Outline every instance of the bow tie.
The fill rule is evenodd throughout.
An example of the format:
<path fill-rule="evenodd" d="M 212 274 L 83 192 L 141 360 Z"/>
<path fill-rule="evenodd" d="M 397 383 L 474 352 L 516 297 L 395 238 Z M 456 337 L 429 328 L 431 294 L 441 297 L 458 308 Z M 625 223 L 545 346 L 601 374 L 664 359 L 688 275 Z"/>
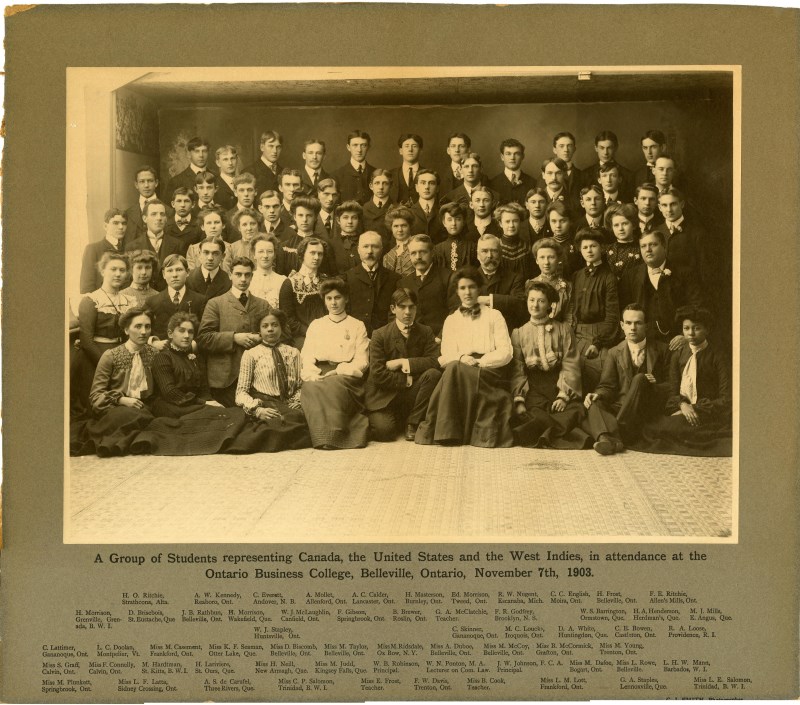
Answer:
<path fill-rule="evenodd" d="M 469 315 L 473 319 L 478 317 L 480 314 L 480 307 L 479 303 L 469 307 L 462 306 L 459 307 L 459 311 L 465 316 Z"/>
<path fill-rule="evenodd" d="M 673 233 L 678 232 L 682 232 L 682 227 L 679 225 L 674 225 L 670 227 L 670 232 Z"/>
<path fill-rule="evenodd" d="M 191 219 L 187 218 L 180 218 L 182 219 L 177 219 L 176 222 L 178 226 L 185 226 L 189 224 Z"/>

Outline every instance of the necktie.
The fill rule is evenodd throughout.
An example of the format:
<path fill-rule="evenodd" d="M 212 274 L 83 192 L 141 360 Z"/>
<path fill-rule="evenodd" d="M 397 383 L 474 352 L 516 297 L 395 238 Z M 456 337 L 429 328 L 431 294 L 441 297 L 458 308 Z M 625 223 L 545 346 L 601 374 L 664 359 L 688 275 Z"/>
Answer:
<path fill-rule="evenodd" d="M 404 326 L 401 330 L 401 335 L 402 333 L 403 337 L 407 339 L 409 336 L 409 331 L 410 327 L 408 326 Z"/>
<path fill-rule="evenodd" d="M 463 180 L 463 178 L 460 166 L 454 170 L 454 179 L 459 181 Z"/>
<path fill-rule="evenodd" d="M 287 400 L 289 395 L 288 388 L 288 375 L 284 359 L 279 350 L 277 345 L 271 346 L 264 344 L 270 349 L 275 367 L 280 393 L 281 400 Z"/>
<path fill-rule="evenodd" d="M 512 187 L 516 187 L 518 185 L 519 181 L 517 175 L 512 173 L 511 178 L 511 183 Z"/>
<path fill-rule="evenodd" d="M 409 167 L 408 172 L 407 182 L 408 184 L 409 190 L 412 188 L 413 184 L 413 169 Z"/>
<path fill-rule="evenodd" d="M 180 297 L 179 292 L 176 291 L 174 295 L 172 300 L 174 304 L 176 306 L 180 304 Z"/>
<path fill-rule="evenodd" d="M 645 347 L 640 349 L 636 350 L 634 355 L 633 362 L 635 367 L 637 368 L 641 367 L 644 361 L 645 355 Z"/>
<path fill-rule="evenodd" d="M 210 274 L 206 274 L 205 280 L 206 288 L 210 287 L 212 282 L 212 280 L 210 276 Z"/>
<path fill-rule="evenodd" d="M 374 282 L 377 274 L 376 270 L 368 270 L 368 274 L 372 282 Z"/>
<path fill-rule="evenodd" d="M 363 174 L 364 170 L 364 169 L 363 165 L 359 165 L 357 171 L 360 177 Z"/>
<path fill-rule="evenodd" d="M 652 228 L 652 221 L 642 222 L 642 232 L 647 233 L 651 232 Z"/>
<path fill-rule="evenodd" d="M 671 224 L 670 229 L 671 234 L 673 234 L 677 232 L 682 232 L 682 230 L 681 226 L 677 225 L 672 225 Z"/>
<path fill-rule="evenodd" d="M 465 316 L 469 316 L 474 319 L 480 315 L 480 304 L 476 304 L 470 307 L 460 306 L 459 311 Z"/>
<path fill-rule="evenodd" d="M 316 187 L 318 183 L 319 179 L 319 173 L 316 171 L 315 170 L 313 177 L 313 185 Z"/>
<path fill-rule="evenodd" d="M 159 252 L 160 250 L 161 245 L 162 241 L 162 238 L 152 238 L 150 241 L 153 248 L 155 252 Z"/>
<path fill-rule="evenodd" d="M 425 204 L 423 207 L 424 213 L 425 211 L 426 216 L 429 216 L 431 211 L 429 204 Z"/>
<path fill-rule="evenodd" d="M 240 296 L 239 299 L 240 302 L 243 307 L 246 307 L 248 298 L 246 293 L 243 292 Z"/>
<path fill-rule="evenodd" d="M 383 208 L 383 203 L 380 199 L 377 203 L 377 207 L 379 210 Z"/>
<path fill-rule="evenodd" d="M 329 234 L 331 231 L 331 219 L 329 215 L 324 221 L 324 225 Z"/>
<path fill-rule="evenodd" d="M 138 399 L 141 399 L 142 392 L 146 391 L 148 387 L 144 366 L 139 350 L 133 354 L 132 363 L 128 387 L 126 396 Z"/>

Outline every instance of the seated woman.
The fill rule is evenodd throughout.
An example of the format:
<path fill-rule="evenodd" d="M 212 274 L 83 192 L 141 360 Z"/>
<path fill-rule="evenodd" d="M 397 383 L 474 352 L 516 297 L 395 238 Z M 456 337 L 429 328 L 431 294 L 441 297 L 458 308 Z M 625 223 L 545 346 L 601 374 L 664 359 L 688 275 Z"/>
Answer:
<path fill-rule="evenodd" d="M 280 342 L 289 322 L 284 312 L 274 309 L 261 319 L 259 326 L 262 344 L 243 352 L 236 392 L 236 404 L 243 408 L 250 421 L 242 430 L 234 443 L 226 452 L 273 452 L 286 449 L 306 448 L 312 446 L 307 423 L 300 404 L 301 376 L 301 363 L 299 350 Z"/>
<path fill-rule="evenodd" d="M 92 385 L 96 366 L 104 352 L 123 343 L 123 331 L 120 325 L 120 316 L 133 306 L 133 300 L 120 291 L 128 279 L 128 257 L 124 254 L 109 251 L 103 254 L 98 263 L 98 268 L 103 280 L 102 286 L 84 297 L 78 307 L 79 333 L 81 353 L 78 396 L 85 410 L 90 408 L 89 391 Z"/>
<path fill-rule="evenodd" d="M 71 454 L 80 455 L 95 452 L 102 457 L 122 455 L 128 452 L 131 445 L 139 434 L 154 419 L 149 407 L 154 390 L 154 382 L 151 370 L 155 352 L 147 343 L 151 330 L 152 319 L 148 311 L 133 306 L 119 317 L 119 324 L 127 338 L 126 342 L 103 352 L 96 369 L 90 395 L 92 418 L 83 423 L 74 424 L 71 430 Z"/>
<path fill-rule="evenodd" d="M 572 326 L 575 333 L 577 349 L 581 359 L 581 375 L 585 392 L 593 392 L 598 383 L 607 352 L 618 340 L 619 301 L 616 278 L 603 260 L 603 247 L 608 239 L 605 229 L 585 227 L 579 231 L 575 239 L 575 245 L 580 251 L 586 265 L 572 275 L 572 293 L 565 320 Z"/>
<path fill-rule="evenodd" d="M 511 333 L 515 362 L 513 389 L 517 424 L 513 432 L 518 444 L 531 447 L 567 449 L 582 449 L 591 446 L 591 439 L 580 427 L 584 414 L 581 402 L 581 387 L 580 364 L 572 330 L 566 323 L 556 320 L 552 316 L 559 302 L 559 295 L 549 283 L 532 280 L 526 284 L 527 307 L 531 317 L 529 322 Z"/>
<path fill-rule="evenodd" d="M 669 381 L 671 394 L 667 402 L 664 416 L 643 426 L 642 443 L 634 448 L 647 452 L 699 456 L 732 456 L 732 403 L 729 362 L 723 352 L 707 338 L 713 327 L 712 314 L 704 308 L 689 306 L 677 309 L 676 325 L 682 328 L 687 344 L 672 353 Z"/>
<path fill-rule="evenodd" d="M 309 425 L 313 447 L 326 449 L 363 447 L 367 445 L 368 421 L 364 411 L 364 375 L 368 366 L 368 340 L 364 323 L 348 315 L 346 311 L 350 289 L 344 279 L 325 279 L 320 286 L 320 295 L 329 314 L 310 322 L 301 355 L 302 365 L 302 381 L 301 404 Z"/>
<path fill-rule="evenodd" d="M 252 294 L 267 301 L 274 308 L 279 308 L 279 296 L 281 287 L 287 277 L 276 271 L 277 262 L 283 251 L 274 235 L 265 235 L 261 234 L 255 236 L 250 243 L 250 252 L 247 256 L 256 264 L 249 290 Z M 288 336 L 288 320 L 284 327 Z"/>
<path fill-rule="evenodd" d="M 512 400 L 509 388 L 512 354 L 512 348 L 505 320 L 499 311 L 478 304 L 480 289 L 484 282 L 481 272 L 473 267 L 463 267 L 453 274 L 456 290 L 461 303 L 460 308 L 446 318 L 442 332 L 440 364 L 445 370 L 431 397 L 425 419 L 417 429 L 415 440 L 417 444 L 468 444 L 480 447 L 509 447 L 514 444 L 511 430 Z"/>
<path fill-rule="evenodd" d="M 192 344 L 199 326 L 199 322 L 195 315 L 187 312 L 179 311 L 172 315 L 167 324 L 167 345 L 155 356 L 152 369 L 157 391 L 152 405 L 155 415 L 174 418 L 179 418 L 207 406 L 222 407 L 219 403 L 213 400 L 209 390 L 205 364 L 201 356 L 194 353 Z"/>
<path fill-rule="evenodd" d="M 640 235 L 638 210 L 635 205 L 628 203 L 613 203 L 607 209 L 604 216 L 605 228 L 614 235 L 614 241 L 606 245 L 606 262 L 619 281 L 627 270 L 635 266 L 641 259 L 639 240 Z"/>
<path fill-rule="evenodd" d="M 547 237 L 537 240 L 532 247 L 532 253 L 540 270 L 540 274 L 527 282 L 535 281 L 547 283 L 554 288 L 558 295 L 558 301 L 552 313 L 552 318 L 559 321 L 563 321 L 572 293 L 572 284 L 561 274 L 561 266 L 564 256 L 561 246 L 552 238 Z"/>
<path fill-rule="evenodd" d="M 184 311 L 178 311 L 171 316 L 167 325 L 168 344 L 154 356 L 152 368 L 156 392 L 150 408 L 156 417 L 148 427 L 140 433 L 131 446 L 131 451 L 138 454 L 146 453 L 169 456 L 184 455 L 207 455 L 227 451 L 245 425 L 245 416 L 239 408 L 226 409 L 211 397 L 203 358 L 194 353 L 192 345 L 199 323 L 195 315 Z"/>
<path fill-rule="evenodd" d="M 131 300 L 133 306 L 141 308 L 145 307 L 145 301 L 149 297 L 160 293 L 151 286 L 153 275 L 159 265 L 158 258 L 155 253 L 148 250 L 135 250 L 128 253 L 131 271 L 131 284 L 121 292 Z"/>
<path fill-rule="evenodd" d="M 320 290 L 321 281 L 326 276 L 319 271 L 325 256 L 325 246 L 320 238 L 307 237 L 297 246 L 297 257 L 302 264 L 298 271 L 292 271 L 282 284 L 279 294 L 279 308 L 287 314 L 289 325 L 289 332 L 293 339 L 297 348 L 302 350 L 309 325 L 314 320 L 325 315 L 325 306 Z"/>

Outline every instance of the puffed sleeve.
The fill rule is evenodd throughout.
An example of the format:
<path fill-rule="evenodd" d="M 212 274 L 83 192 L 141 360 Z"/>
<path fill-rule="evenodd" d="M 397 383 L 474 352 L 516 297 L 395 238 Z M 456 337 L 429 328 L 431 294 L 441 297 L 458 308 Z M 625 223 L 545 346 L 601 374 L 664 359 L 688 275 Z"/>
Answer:
<path fill-rule="evenodd" d="M 314 381 L 320 379 L 321 369 L 315 364 L 319 358 L 316 350 L 318 343 L 319 334 L 317 330 L 319 328 L 318 321 L 323 319 L 316 319 L 309 324 L 304 345 L 301 351 L 301 379 L 304 381 Z M 288 279 L 284 284 L 284 286 L 288 283 Z"/>
<path fill-rule="evenodd" d="M 497 368 L 502 367 L 511 361 L 513 357 L 513 350 L 506 322 L 502 314 L 498 311 L 487 309 L 482 315 L 489 315 L 490 332 L 492 339 L 493 350 L 483 355 L 479 362 L 479 366 L 485 368 Z"/>
<path fill-rule="evenodd" d="M 559 396 L 566 397 L 566 401 L 582 398 L 582 381 L 580 363 L 580 357 L 576 347 L 573 332 L 567 325 L 560 325 L 563 356 L 557 385 L 560 392 Z"/>
<path fill-rule="evenodd" d="M 94 411 L 102 411 L 119 404 L 119 400 L 123 395 L 122 391 L 109 389 L 113 373 L 113 359 L 111 350 L 107 350 L 102 355 L 96 367 L 92 385 L 89 396 L 90 403 Z"/>
<path fill-rule="evenodd" d="M 353 318 L 354 350 L 353 359 L 349 362 L 344 362 L 337 365 L 337 374 L 343 374 L 351 376 L 362 377 L 369 365 L 369 340 L 367 336 L 365 324 L 361 321 Z"/>
<path fill-rule="evenodd" d="M 249 415 L 260 406 L 260 402 L 251 396 L 249 392 L 252 386 L 256 361 L 254 356 L 253 349 L 244 350 L 240 364 L 240 369 L 235 396 L 235 401 L 238 407 L 242 407 Z"/>
<path fill-rule="evenodd" d="M 442 330 L 441 337 L 441 354 L 439 358 L 439 362 L 442 367 L 453 361 L 459 360 L 460 356 L 458 345 L 456 327 L 456 320 L 452 314 L 445 319 Z"/>

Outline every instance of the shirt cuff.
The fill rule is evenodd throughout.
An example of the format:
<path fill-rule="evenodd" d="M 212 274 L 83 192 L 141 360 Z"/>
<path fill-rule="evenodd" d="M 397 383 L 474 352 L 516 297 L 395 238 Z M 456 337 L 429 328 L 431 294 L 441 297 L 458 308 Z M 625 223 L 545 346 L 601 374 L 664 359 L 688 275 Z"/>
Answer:
<path fill-rule="evenodd" d="M 410 367 L 410 363 L 408 359 L 402 359 L 401 364 L 401 370 L 404 374 L 409 375 L 411 374 Z"/>

